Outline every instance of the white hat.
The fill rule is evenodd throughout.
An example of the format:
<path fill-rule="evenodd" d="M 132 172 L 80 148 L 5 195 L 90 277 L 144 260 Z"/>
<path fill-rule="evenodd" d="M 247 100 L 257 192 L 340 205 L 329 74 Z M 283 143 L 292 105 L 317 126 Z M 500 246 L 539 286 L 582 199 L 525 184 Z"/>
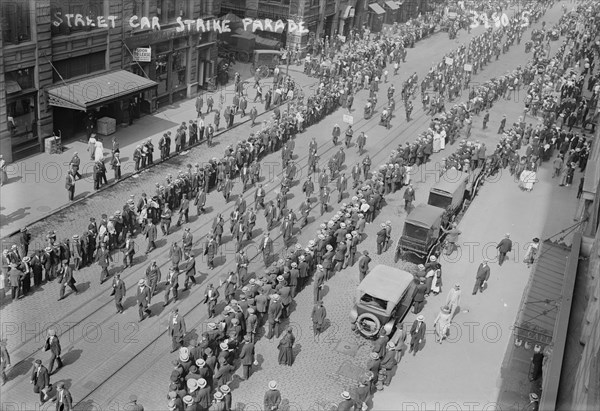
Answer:
<path fill-rule="evenodd" d="M 268 383 L 268 386 L 271 391 L 272 390 L 276 390 L 278 386 L 277 382 L 273 380 Z"/>

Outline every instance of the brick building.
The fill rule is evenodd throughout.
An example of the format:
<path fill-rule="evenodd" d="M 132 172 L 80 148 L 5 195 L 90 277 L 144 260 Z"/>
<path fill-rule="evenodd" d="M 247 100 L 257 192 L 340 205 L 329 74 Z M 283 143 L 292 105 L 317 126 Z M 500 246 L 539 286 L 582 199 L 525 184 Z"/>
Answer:
<path fill-rule="evenodd" d="M 188 29 L 181 30 L 176 18 L 209 20 L 220 13 L 220 0 L 0 0 L 2 30 L 0 37 L 0 150 L 8 162 L 44 149 L 45 138 L 60 132 L 64 140 L 85 136 L 85 131 L 91 114 L 93 119 L 108 117 L 115 119 L 117 124 L 127 123 L 130 115 L 137 116 L 152 112 L 162 104 L 193 97 L 199 88 L 205 87 L 215 74 L 217 52 L 215 31 Z"/>

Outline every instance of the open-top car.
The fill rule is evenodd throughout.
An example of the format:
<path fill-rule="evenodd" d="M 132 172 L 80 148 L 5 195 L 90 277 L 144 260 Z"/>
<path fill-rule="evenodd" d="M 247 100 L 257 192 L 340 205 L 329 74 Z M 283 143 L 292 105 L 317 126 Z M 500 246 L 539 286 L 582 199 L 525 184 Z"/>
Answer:
<path fill-rule="evenodd" d="M 416 281 L 413 275 L 401 269 L 384 265 L 377 265 L 368 274 L 358 286 L 355 305 L 350 314 L 350 318 L 353 325 L 353 329 L 369 339 L 377 336 L 382 328 L 387 334 L 391 335 L 397 323 L 401 322 L 411 307 L 416 286 Z"/>

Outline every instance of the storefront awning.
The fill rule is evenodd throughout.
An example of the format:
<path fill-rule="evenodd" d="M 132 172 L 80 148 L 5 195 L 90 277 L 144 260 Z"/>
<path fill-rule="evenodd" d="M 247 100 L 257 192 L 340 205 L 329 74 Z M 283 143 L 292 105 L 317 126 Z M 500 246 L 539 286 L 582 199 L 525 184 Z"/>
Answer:
<path fill-rule="evenodd" d="M 385 3 L 391 10 L 395 10 L 399 9 L 399 6 L 397 2 L 393 1 L 386 1 Z"/>
<path fill-rule="evenodd" d="M 56 87 L 48 90 L 49 104 L 53 106 L 84 111 L 109 103 L 157 86 L 156 82 L 137 75 L 125 70 L 119 70 L 117 71 L 109 72 L 61 86 Z"/>
<path fill-rule="evenodd" d="M 20 92 L 22 90 L 20 86 L 17 81 L 12 80 L 8 80 L 7 82 L 6 80 L 6 93 L 8 94 L 12 94 Z"/>
<path fill-rule="evenodd" d="M 385 11 L 379 4 L 375 3 L 371 3 L 373 4 L 369 4 L 369 8 L 374 12 L 379 15 L 385 14 Z"/>
<path fill-rule="evenodd" d="M 352 6 L 346 6 L 346 7 L 344 10 L 344 11 L 341 16 L 341 19 L 346 19 L 350 17 L 354 17 L 354 7 Z"/>

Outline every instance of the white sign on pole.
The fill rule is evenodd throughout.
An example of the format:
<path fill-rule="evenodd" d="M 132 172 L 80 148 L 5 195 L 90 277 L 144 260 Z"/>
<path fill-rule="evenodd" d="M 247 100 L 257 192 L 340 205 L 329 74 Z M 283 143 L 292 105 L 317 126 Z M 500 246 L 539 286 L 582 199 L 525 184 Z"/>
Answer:
<path fill-rule="evenodd" d="M 151 48 L 149 47 L 147 48 L 138 48 L 134 49 L 133 56 L 135 61 L 142 62 L 150 62 L 151 60 Z"/>
<path fill-rule="evenodd" d="M 453 58 L 446 57 L 445 62 L 448 65 L 452 65 L 453 63 Z"/>
<path fill-rule="evenodd" d="M 472 70 L 472 64 L 465 64 L 464 67 L 464 71 L 471 72 Z"/>
<path fill-rule="evenodd" d="M 347 123 L 348 124 L 353 125 L 353 116 L 346 114 L 344 114 L 343 117 L 343 122 Z"/>

